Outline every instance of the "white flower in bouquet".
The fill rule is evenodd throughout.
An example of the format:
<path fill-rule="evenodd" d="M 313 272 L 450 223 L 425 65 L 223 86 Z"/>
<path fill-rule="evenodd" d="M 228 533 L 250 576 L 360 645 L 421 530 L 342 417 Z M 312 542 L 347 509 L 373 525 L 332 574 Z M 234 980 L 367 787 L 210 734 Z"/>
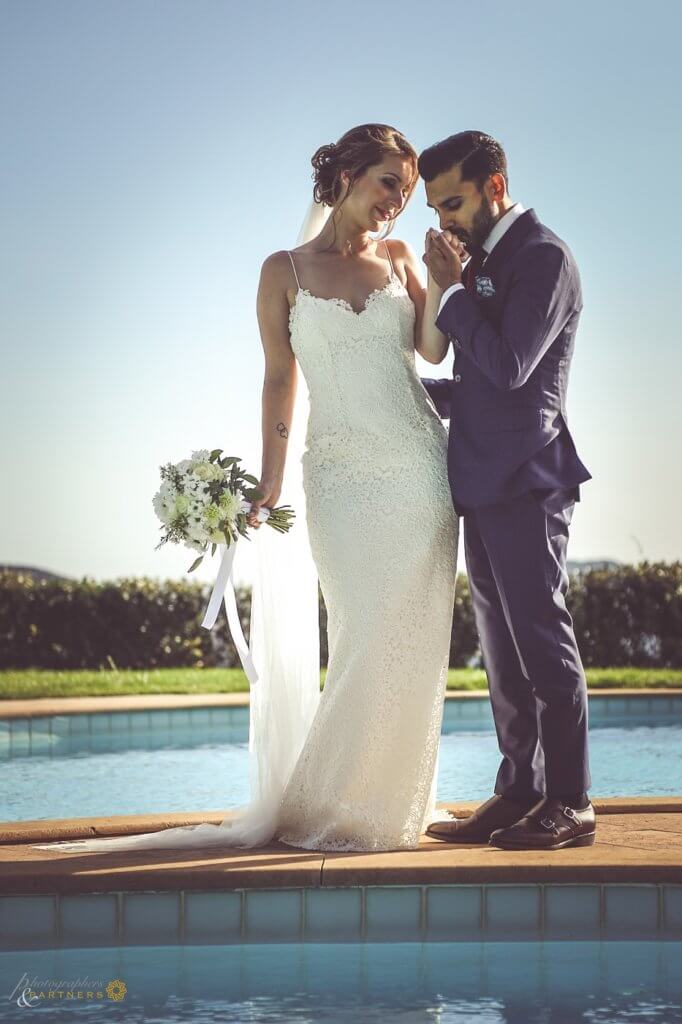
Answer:
<path fill-rule="evenodd" d="M 166 480 L 162 484 L 160 489 L 154 497 L 153 502 L 154 509 L 164 525 L 168 525 L 172 520 L 175 513 L 175 499 L 177 495 L 175 488 L 170 482 Z"/>
<path fill-rule="evenodd" d="M 153 499 L 153 507 L 165 530 L 157 548 L 168 542 L 181 543 L 193 550 L 201 552 L 188 571 L 193 571 L 201 562 L 210 543 L 212 555 L 218 543 L 224 543 L 228 547 L 241 536 L 246 537 L 248 528 L 247 517 L 252 501 L 261 496 L 257 489 L 258 481 L 243 470 L 237 457 L 221 458 L 223 449 L 199 449 L 192 452 L 192 458 L 160 466 L 162 482 L 159 490 Z M 279 532 L 287 532 L 293 523 L 294 512 L 285 505 L 270 510 L 266 523 Z"/>

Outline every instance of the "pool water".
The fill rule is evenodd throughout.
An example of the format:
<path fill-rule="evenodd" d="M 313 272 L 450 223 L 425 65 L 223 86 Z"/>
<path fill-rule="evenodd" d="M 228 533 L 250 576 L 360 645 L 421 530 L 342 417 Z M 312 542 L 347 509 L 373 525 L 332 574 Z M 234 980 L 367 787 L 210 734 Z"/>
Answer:
<path fill-rule="evenodd" d="M 221 810 L 238 807 L 248 802 L 248 748 L 244 730 L 234 730 L 227 738 L 223 728 L 193 729 L 169 734 L 147 733 L 104 737 L 102 749 L 13 757 L 3 761 L 3 795 L 0 801 L 0 819 L 6 821 L 112 815 Z M 593 728 L 590 737 L 592 797 L 674 795 L 682 793 L 682 723 Z M 447 801 L 488 799 L 500 760 L 494 731 L 479 728 L 474 731 L 455 731 L 441 735 L 438 771 L 438 800 Z"/>
<path fill-rule="evenodd" d="M 146 947 L 19 952 L 0 955 L 0 1021 L 15 1022 L 33 1016 L 54 1022 L 124 1021 L 128 1024 L 174 1024 L 178 1022 L 237 1024 L 362 1024 L 547 1024 L 649 1024 L 680 1024 L 682 1020 L 682 942 L 589 942 L 515 943 L 467 943 Z M 123 999 L 39 1000 L 31 1010 L 16 1004 L 23 988 L 48 985 L 75 988 L 78 981 L 94 988 L 116 978 L 127 987 Z"/>

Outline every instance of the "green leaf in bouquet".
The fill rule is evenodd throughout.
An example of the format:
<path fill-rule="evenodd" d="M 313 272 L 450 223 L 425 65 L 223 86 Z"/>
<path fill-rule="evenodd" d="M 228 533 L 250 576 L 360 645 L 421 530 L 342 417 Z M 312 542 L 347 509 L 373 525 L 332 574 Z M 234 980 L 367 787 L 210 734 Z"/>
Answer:
<path fill-rule="evenodd" d="M 214 556 L 218 545 L 214 542 L 212 542 L 211 547 L 211 555 Z"/>
<path fill-rule="evenodd" d="M 196 569 L 200 565 L 203 560 L 203 554 L 197 558 L 193 563 L 187 572 L 190 573 Z"/>
<path fill-rule="evenodd" d="M 242 479 L 247 482 L 255 486 L 259 484 L 259 480 L 253 476 L 249 474 L 242 474 Z"/>
<path fill-rule="evenodd" d="M 222 453 L 223 449 L 215 449 L 210 452 L 209 458 L 209 462 L 212 462 L 219 457 Z"/>
<path fill-rule="evenodd" d="M 264 496 L 262 491 L 257 488 L 249 488 L 242 491 L 244 497 L 251 502 L 259 500 Z"/>
<path fill-rule="evenodd" d="M 220 460 L 220 464 L 222 468 L 226 468 L 229 466 L 233 466 L 239 462 L 239 459 L 236 457 L 226 457 Z"/>
<path fill-rule="evenodd" d="M 229 532 L 225 529 L 222 530 L 223 534 L 225 538 L 226 546 L 229 548 L 232 542 L 232 538 Z"/>

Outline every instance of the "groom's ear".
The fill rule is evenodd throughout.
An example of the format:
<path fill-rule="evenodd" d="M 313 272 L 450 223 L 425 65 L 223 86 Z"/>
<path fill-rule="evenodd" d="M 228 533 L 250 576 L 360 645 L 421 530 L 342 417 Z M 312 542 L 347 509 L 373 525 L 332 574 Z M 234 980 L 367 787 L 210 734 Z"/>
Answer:
<path fill-rule="evenodd" d="M 484 183 L 484 191 L 490 192 L 488 198 L 496 202 L 502 201 L 507 195 L 507 184 L 504 175 L 498 172 L 491 174 L 487 182 Z"/>

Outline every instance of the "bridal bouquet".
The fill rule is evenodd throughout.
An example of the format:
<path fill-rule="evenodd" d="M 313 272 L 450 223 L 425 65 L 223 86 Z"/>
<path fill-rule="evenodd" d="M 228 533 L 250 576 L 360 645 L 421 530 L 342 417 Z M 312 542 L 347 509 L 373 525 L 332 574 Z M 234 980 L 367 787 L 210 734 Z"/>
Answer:
<path fill-rule="evenodd" d="M 240 536 L 247 537 L 247 515 L 252 506 L 252 502 L 261 496 L 257 488 L 258 480 L 244 471 L 237 457 L 221 457 L 224 449 L 202 450 L 193 451 L 191 457 L 176 464 L 168 463 L 160 467 L 162 481 L 160 489 L 153 498 L 153 505 L 165 532 L 155 550 L 167 542 L 180 543 L 203 554 L 193 562 L 188 572 L 192 572 L 202 561 L 210 543 L 212 556 L 218 543 L 224 543 L 228 549 Z M 288 505 L 272 509 L 260 509 L 259 518 L 280 533 L 288 532 L 292 525 L 295 514 Z"/>

